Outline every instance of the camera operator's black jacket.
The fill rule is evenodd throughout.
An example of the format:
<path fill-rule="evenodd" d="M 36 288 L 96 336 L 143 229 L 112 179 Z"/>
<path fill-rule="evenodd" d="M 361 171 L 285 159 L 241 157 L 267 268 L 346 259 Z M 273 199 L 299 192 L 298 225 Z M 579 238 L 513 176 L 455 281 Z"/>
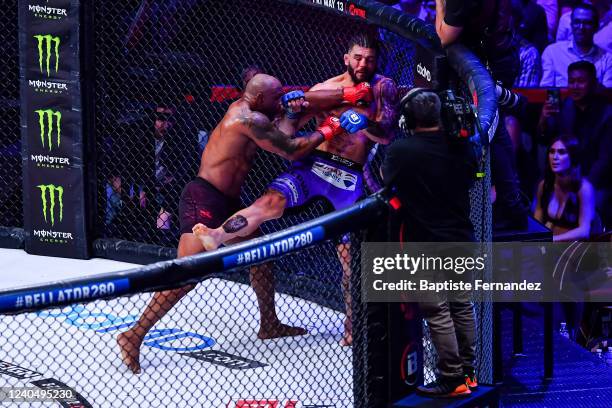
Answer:
<path fill-rule="evenodd" d="M 442 131 L 414 133 L 406 139 L 397 140 L 389 146 L 382 169 L 385 185 L 394 187 L 402 205 L 399 216 L 403 225 L 403 240 L 410 242 L 473 242 L 473 226 L 470 220 L 470 204 L 469 191 L 475 177 L 476 165 L 471 147 L 466 142 L 450 141 Z"/>

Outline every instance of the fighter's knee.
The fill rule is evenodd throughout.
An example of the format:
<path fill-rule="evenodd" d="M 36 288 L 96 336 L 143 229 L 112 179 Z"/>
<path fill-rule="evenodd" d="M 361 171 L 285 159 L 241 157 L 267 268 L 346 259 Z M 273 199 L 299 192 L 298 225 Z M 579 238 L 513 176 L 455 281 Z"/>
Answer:
<path fill-rule="evenodd" d="M 270 192 L 267 193 L 258 200 L 258 204 L 266 214 L 268 219 L 273 219 L 281 217 L 283 213 L 286 204 L 286 200 L 284 196 L 276 192 Z"/>

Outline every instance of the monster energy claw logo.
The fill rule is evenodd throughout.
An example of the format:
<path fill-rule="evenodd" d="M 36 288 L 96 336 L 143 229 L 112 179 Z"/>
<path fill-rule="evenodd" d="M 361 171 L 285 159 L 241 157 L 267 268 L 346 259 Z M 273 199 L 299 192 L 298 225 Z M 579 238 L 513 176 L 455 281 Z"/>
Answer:
<path fill-rule="evenodd" d="M 61 140 L 61 120 L 62 116 L 61 112 L 48 109 L 44 110 L 38 110 L 34 111 L 38 114 L 41 142 L 44 149 L 45 145 L 45 135 L 47 142 L 49 151 L 51 151 L 53 147 L 53 135 L 55 130 L 57 137 L 57 142 L 55 147 L 59 147 Z"/>
<path fill-rule="evenodd" d="M 58 186 L 51 184 L 46 185 L 40 185 L 36 186 L 41 190 L 41 196 L 43 215 L 45 222 L 50 222 L 53 227 L 55 222 L 56 200 L 59 205 L 59 220 L 61 223 L 63 216 L 63 194 L 64 190 L 62 186 Z M 48 207 L 47 192 L 49 192 L 49 205 Z M 56 193 L 57 195 L 57 201 L 56 198 Z"/>
<path fill-rule="evenodd" d="M 52 51 L 55 57 L 55 72 L 57 73 L 58 69 L 59 59 L 59 54 L 60 38 L 50 35 L 35 35 L 33 36 L 37 41 L 39 61 L 39 68 L 41 73 L 44 73 L 43 65 L 45 65 L 48 78 L 50 75 L 50 68 L 52 55 Z"/>

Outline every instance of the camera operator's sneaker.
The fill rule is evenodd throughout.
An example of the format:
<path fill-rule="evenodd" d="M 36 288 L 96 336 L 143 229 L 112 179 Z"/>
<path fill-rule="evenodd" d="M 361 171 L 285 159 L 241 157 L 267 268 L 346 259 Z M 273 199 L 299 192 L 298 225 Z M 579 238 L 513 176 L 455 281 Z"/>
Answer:
<path fill-rule="evenodd" d="M 465 367 L 463 368 L 464 372 L 465 383 L 471 391 L 477 389 L 478 385 L 477 378 L 475 374 L 475 371 L 473 367 Z"/>
<path fill-rule="evenodd" d="M 441 377 L 432 383 L 422 386 L 417 387 L 417 391 L 419 394 L 433 398 L 452 398 L 465 397 L 469 396 L 471 392 L 463 377 Z"/>

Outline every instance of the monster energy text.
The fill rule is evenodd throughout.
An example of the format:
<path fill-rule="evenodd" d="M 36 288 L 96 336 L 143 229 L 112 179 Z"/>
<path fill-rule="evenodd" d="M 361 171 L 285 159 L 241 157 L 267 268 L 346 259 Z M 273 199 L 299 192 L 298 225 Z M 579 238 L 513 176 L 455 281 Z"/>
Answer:
<path fill-rule="evenodd" d="M 68 240 L 72 240 L 73 238 L 72 233 L 47 230 L 34 230 L 33 233 L 34 236 L 42 239 L 47 242 L 54 243 L 64 243 Z"/>
<path fill-rule="evenodd" d="M 58 8 L 46 6 L 34 5 L 28 5 L 28 10 L 33 13 L 35 17 L 51 19 L 59 19 L 67 16 L 67 10 L 62 8 Z"/>
<path fill-rule="evenodd" d="M 39 80 L 29 80 L 27 84 L 31 87 L 34 87 L 36 91 L 40 92 L 51 93 L 60 93 L 68 90 L 67 84 L 58 82 Z"/>
<path fill-rule="evenodd" d="M 44 155 L 35 155 L 31 154 L 30 159 L 40 167 L 61 168 L 66 166 L 70 166 L 70 159 L 66 157 L 59 157 Z"/>
<path fill-rule="evenodd" d="M 56 73 L 58 72 L 59 62 L 59 50 L 61 39 L 58 37 L 48 34 L 46 35 L 35 35 L 33 36 L 37 41 L 39 67 L 41 74 L 46 70 L 42 67 L 46 68 L 47 77 L 50 77 L 52 56 L 56 57 L 54 67 Z"/>
<path fill-rule="evenodd" d="M 34 111 L 38 114 L 41 142 L 43 148 L 47 147 L 50 152 L 53 147 L 53 136 L 56 132 L 56 149 L 61 144 L 61 122 L 62 116 L 61 112 L 48 109 L 43 110 L 38 110 Z M 47 140 L 47 146 L 45 146 L 45 140 Z"/>
<path fill-rule="evenodd" d="M 55 224 L 55 219 L 56 208 L 59 207 L 57 211 L 59 216 L 59 222 L 61 222 L 63 218 L 63 199 L 64 189 L 62 186 L 58 186 L 51 184 L 39 185 L 37 186 L 41 191 L 42 210 L 44 219 L 46 223 L 50 222 L 53 227 Z"/>

